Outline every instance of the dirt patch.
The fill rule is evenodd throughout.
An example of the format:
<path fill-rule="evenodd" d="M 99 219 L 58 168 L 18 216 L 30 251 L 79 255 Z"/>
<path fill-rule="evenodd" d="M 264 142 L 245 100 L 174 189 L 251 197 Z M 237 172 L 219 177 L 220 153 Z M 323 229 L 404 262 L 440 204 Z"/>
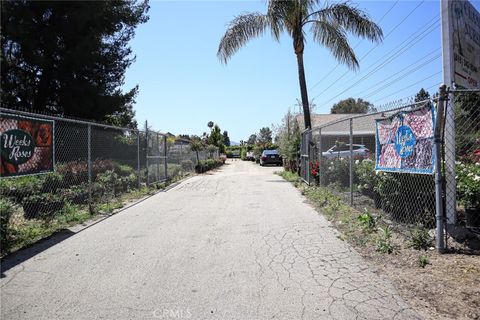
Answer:
<path fill-rule="evenodd" d="M 355 246 L 358 252 L 374 264 L 380 271 L 391 279 L 401 295 L 407 302 L 427 319 L 480 319 L 480 255 L 451 253 L 440 254 L 433 250 L 421 251 L 410 248 L 404 248 L 398 249 L 391 254 L 380 254 L 370 247 L 361 247 Z M 421 256 L 426 257 L 428 263 L 423 268 L 418 264 Z"/>

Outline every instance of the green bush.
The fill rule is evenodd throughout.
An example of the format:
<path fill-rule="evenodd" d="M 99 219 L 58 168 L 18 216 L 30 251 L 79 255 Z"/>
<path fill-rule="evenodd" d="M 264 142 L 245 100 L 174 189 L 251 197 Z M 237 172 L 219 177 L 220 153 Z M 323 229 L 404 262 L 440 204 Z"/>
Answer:
<path fill-rule="evenodd" d="M 417 227 L 411 230 L 410 231 L 410 235 L 412 247 L 417 250 L 427 250 L 432 244 L 433 239 L 432 238 L 429 233 L 428 229 L 420 227 Z"/>
<path fill-rule="evenodd" d="M 327 185 L 334 184 L 338 185 L 343 188 L 350 186 L 350 173 L 349 160 L 344 158 L 325 159 L 324 157 L 321 162 L 322 180 L 322 184 Z"/>
<path fill-rule="evenodd" d="M 42 181 L 39 175 L 34 176 L 27 176 L 12 178 L 4 178 L 0 179 L 0 192 L 1 196 L 6 197 L 11 199 L 17 203 L 21 203 L 24 198 L 29 196 L 35 194 L 39 193 L 42 186 Z"/>
<path fill-rule="evenodd" d="M 182 171 L 182 166 L 178 164 L 170 163 L 168 163 L 167 168 L 167 170 L 168 178 L 171 179 L 175 177 L 180 175 Z"/>
<path fill-rule="evenodd" d="M 9 222 L 14 210 L 13 203 L 6 199 L 0 199 L 0 233 L 1 241 L 0 246 L 2 255 L 9 252 L 10 248 L 10 233 Z"/>
<path fill-rule="evenodd" d="M 65 200 L 70 202 L 73 204 L 85 204 L 88 202 L 89 196 L 88 184 L 84 184 L 83 185 L 73 186 L 67 189 L 62 190 L 62 195 Z"/>
<path fill-rule="evenodd" d="M 480 163 L 457 163 L 457 196 L 460 202 L 465 208 L 470 209 L 477 209 L 480 213 Z"/>
<path fill-rule="evenodd" d="M 189 160 L 182 160 L 181 162 L 181 166 L 183 171 L 193 171 L 194 167 L 194 165 L 193 161 Z"/>
<path fill-rule="evenodd" d="M 217 168 L 223 165 L 224 164 L 222 159 L 206 159 L 208 160 L 203 160 L 198 163 L 195 167 L 195 172 L 198 173 L 203 173 L 210 170 Z"/>
<path fill-rule="evenodd" d="M 64 201 L 59 195 L 47 193 L 42 193 L 44 194 L 39 194 L 30 196 L 23 199 L 22 204 L 24 212 L 25 219 L 49 219 L 56 215 L 64 206 Z"/>
<path fill-rule="evenodd" d="M 42 185 L 42 192 L 47 193 L 54 193 L 63 186 L 63 184 L 64 176 L 60 173 L 56 172 L 52 172 L 41 176 L 41 180 L 43 180 Z"/>
<path fill-rule="evenodd" d="M 114 166 L 114 172 L 120 176 L 122 177 L 126 177 L 132 174 L 136 174 L 136 170 L 132 167 L 128 165 L 124 165 L 116 164 Z"/>

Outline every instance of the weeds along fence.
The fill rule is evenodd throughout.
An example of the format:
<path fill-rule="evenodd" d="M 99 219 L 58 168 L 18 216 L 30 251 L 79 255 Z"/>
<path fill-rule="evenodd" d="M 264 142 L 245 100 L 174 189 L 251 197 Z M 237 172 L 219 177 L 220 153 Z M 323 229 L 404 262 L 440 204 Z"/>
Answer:
<path fill-rule="evenodd" d="M 379 148 L 377 144 L 376 119 L 386 119 L 398 113 L 436 107 L 433 99 L 419 102 L 395 103 L 389 105 L 379 112 L 362 115 L 349 116 L 324 124 L 302 133 L 300 172 L 302 179 L 307 183 L 327 187 L 352 206 L 361 210 L 365 208 L 389 219 L 397 226 L 420 226 L 428 228 L 435 228 L 436 199 L 435 194 L 435 178 L 433 174 L 386 172 L 376 170 L 375 155 Z M 445 121 L 443 129 L 442 171 L 446 181 L 444 192 L 445 213 L 442 214 L 448 223 L 465 224 L 473 229 L 480 226 L 480 91 L 450 91 L 450 98 L 447 104 Z M 424 152 L 431 148 L 432 139 L 415 148 L 414 157 L 403 159 L 408 167 L 408 161 L 432 162 L 432 153 Z M 420 136 L 433 136 L 433 132 L 414 132 Z M 364 147 L 370 151 L 366 154 Z"/>
<path fill-rule="evenodd" d="M 189 140 L 176 140 L 153 130 L 138 130 L 5 109 L 0 109 L 0 123 L 2 161 L 1 165 L 2 175 L 0 179 L 0 209 L 1 213 L 2 253 L 18 238 L 24 237 L 19 233 L 32 232 L 45 229 L 31 227 L 42 224 L 58 225 L 72 218 L 73 212 L 84 211 L 88 214 L 109 210 L 125 195 L 150 185 L 156 185 L 175 179 L 193 171 L 197 161 L 197 153 L 192 151 Z M 24 163 L 9 163 L 5 157 L 11 156 L 15 142 L 18 146 L 18 156 L 31 151 L 29 160 Z M 14 136 L 16 132 L 28 132 L 28 138 L 33 140 L 32 149 L 27 150 L 23 136 L 7 140 L 5 132 L 10 132 L 8 136 Z M 198 160 L 218 157 L 218 150 L 199 151 Z M 5 238 L 8 228 L 10 240 Z"/>

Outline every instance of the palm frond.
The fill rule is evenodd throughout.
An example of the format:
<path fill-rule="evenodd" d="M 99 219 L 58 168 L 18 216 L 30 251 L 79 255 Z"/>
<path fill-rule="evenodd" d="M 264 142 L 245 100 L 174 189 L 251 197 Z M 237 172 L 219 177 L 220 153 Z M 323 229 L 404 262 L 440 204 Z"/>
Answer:
<path fill-rule="evenodd" d="M 229 58 L 251 39 L 261 36 L 269 25 L 269 20 L 267 16 L 260 13 L 248 13 L 236 17 L 230 23 L 225 34 L 221 39 L 217 53 L 217 57 L 224 63 L 226 64 Z"/>
<path fill-rule="evenodd" d="M 327 21 L 333 24 L 337 24 L 343 27 L 347 31 L 357 36 L 369 39 L 375 42 L 381 42 L 383 38 L 383 33 L 380 27 L 370 19 L 364 11 L 363 11 L 346 3 L 339 3 L 331 5 L 328 5 L 322 9 L 310 14 L 304 23 L 308 23 L 313 21 Z"/>
<path fill-rule="evenodd" d="M 312 25 L 311 29 L 314 40 L 318 42 L 330 50 L 336 59 L 340 62 L 347 65 L 350 69 L 357 69 L 359 65 L 355 54 L 349 43 L 344 29 L 334 24 L 320 20 L 315 21 L 311 21 Z"/>

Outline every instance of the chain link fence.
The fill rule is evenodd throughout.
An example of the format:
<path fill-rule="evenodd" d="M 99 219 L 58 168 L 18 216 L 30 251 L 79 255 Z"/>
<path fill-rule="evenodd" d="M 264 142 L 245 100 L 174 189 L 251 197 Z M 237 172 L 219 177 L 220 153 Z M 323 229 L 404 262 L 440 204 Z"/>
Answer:
<path fill-rule="evenodd" d="M 360 210 L 368 210 L 383 216 L 393 222 L 393 226 L 419 226 L 431 229 L 435 227 L 436 202 L 435 189 L 435 178 L 433 174 L 385 172 L 376 170 L 375 155 L 380 146 L 377 143 L 376 120 L 387 119 L 399 113 L 414 111 L 420 113 L 436 105 L 436 101 L 430 99 L 418 102 L 413 101 L 394 103 L 384 106 L 380 111 L 363 115 L 347 116 L 338 120 L 324 124 L 302 133 L 301 155 L 300 160 L 302 179 L 307 183 L 326 187 L 341 197 L 352 206 Z M 465 225 L 474 231 L 480 231 L 480 91 L 470 90 L 458 90 L 450 92 L 443 131 L 442 169 L 445 182 L 443 196 L 446 222 L 450 224 Z M 412 156 L 400 161 L 408 166 L 428 165 L 432 163 L 432 149 L 433 139 L 426 139 L 416 146 Z M 433 137 L 432 127 L 428 127 L 428 132 L 413 132 L 417 136 L 426 136 Z M 421 127 L 409 124 L 413 130 Z"/>
<path fill-rule="evenodd" d="M 445 162 L 444 167 L 446 183 L 445 189 L 446 201 L 446 218 L 449 223 L 463 224 L 476 231 L 480 231 L 480 90 L 451 90 L 449 96 L 446 115 L 444 153 Z"/>
<path fill-rule="evenodd" d="M 51 234 L 55 230 L 83 221 L 97 213 L 108 213 L 121 206 L 127 196 L 147 187 L 174 180 L 194 171 L 198 160 L 219 157 L 218 149 L 205 150 L 197 152 L 191 150 L 190 141 L 177 139 L 151 130 L 144 131 L 99 124 L 5 109 L 1 109 L 0 118 L 1 151 L 2 155 L 0 186 L 1 238 L 2 255 L 13 248 L 25 246 Z M 28 161 L 3 161 L 8 157 L 15 157 L 19 159 L 28 154 Z M 24 135 L 15 136 L 19 132 Z"/>
<path fill-rule="evenodd" d="M 375 157 L 377 148 L 376 135 L 376 120 L 389 118 L 404 111 L 413 111 L 431 107 L 432 100 L 427 101 L 392 104 L 388 105 L 381 111 L 364 115 L 348 116 L 336 121 L 327 123 L 302 134 L 302 141 L 308 142 L 311 138 L 310 147 L 301 152 L 306 155 L 301 172 L 305 181 L 310 184 L 316 184 L 322 187 L 326 187 L 341 197 L 352 206 L 360 210 L 366 208 L 371 212 L 384 216 L 397 224 L 435 228 L 435 180 L 432 174 L 409 174 L 393 172 L 376 172 Z M 432 154 L 424 154 L 423 150 L 415 149 L 416 160 L 426 156 L 426 161 L 431 163 Z"/>

